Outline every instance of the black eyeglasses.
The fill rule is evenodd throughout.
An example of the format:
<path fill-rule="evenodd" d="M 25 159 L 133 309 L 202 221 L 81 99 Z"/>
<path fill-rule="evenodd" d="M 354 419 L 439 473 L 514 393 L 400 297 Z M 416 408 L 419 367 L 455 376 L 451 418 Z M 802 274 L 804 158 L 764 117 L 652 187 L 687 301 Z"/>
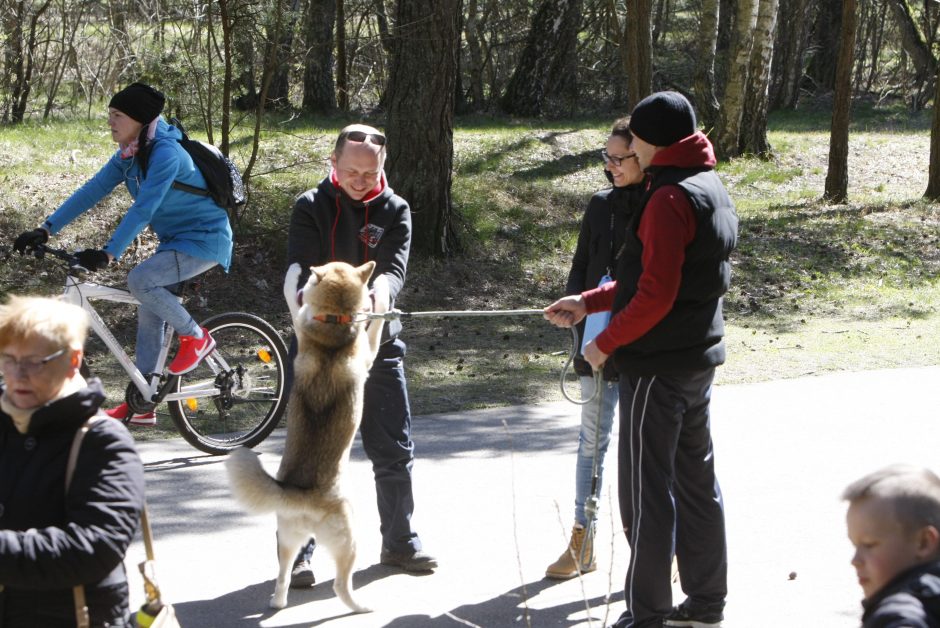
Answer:
<path fill-rule="evenodd" d="M 67 349 L 63 348 L 43 358 L 17 359 L 10 355 L 6 354 L 0 354 L 0 372 L 7 376 L 12 375 L 18 371 L 29 377 L 36 376 L 43 368 L 49 362 L 65 354 Z"/>
<path fill-rule="evenodd" d="M 386 137 L 380 133 L 373 133 L 357 130 L 341 132 L 338 138 L 338 143 L 342 143 L 344 141 L 363 142 L 368 139 L 372 143 L 379 146 L 384 146 L 386 143 Z"/>
<path fill-rule="evenodd" d="M 604 148 L 601 152 L 602 159 L 607 163 L 619 167 L 624 160 L 636 157 L 636 153 L 631 153 L 627 155 L 621 156 L 611 156 Z"/>

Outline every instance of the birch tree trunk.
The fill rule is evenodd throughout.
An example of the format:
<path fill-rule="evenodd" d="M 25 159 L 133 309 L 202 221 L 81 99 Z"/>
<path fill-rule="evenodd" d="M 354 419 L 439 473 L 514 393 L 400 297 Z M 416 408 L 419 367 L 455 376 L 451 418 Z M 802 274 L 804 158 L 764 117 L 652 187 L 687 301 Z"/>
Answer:
<path fill-rule="evenodd" d="M 748 79 L 748 87 L 745 92 L 745 97 L 739 145 L 739 154 L 753 154 L 765 158 L 770 156 L 772 150 L 767 137 L 768 102 L 770 71 L 772 62 L 778 7 L 778 0 L 759 0 L 759 5 Z"/>
<path fill-rule="evenodd" d="M 582 0 L 542 0 L 535 12 L 521 57 L 510 79 L 500 103 L 502 110 L 507 114 L 526 116 L 539 116 L 544 112 L 547 98 L 551 96 L 553 91 L 559 91 L 566 95 L 575 93 L 576 74 L 569 75 L 564 71 L 575 54 L 582 6 Z"/>
<path fill-rule="evenodd" d="M 715 90 L 715 60 L 718 35 L 719 15 L 720 5 L 718 0 L 702 0 L 701 19 L 698 40 L 697 58 L 693 80 L 693 91 L 695 95 L 698 112 L 705 129 L 711 129 L 717 124 L 719 108 Z"/>
<path fill-rule="evenodd" d="M 836 76 L 832 118 L 828 169 L 825 186 L 825 197 L 834 203 L 844 203 L 847 199 L 848 171 L 848 143 L 852 86 L 851 81 L 854 57 L 857 20 L 856 9 L 856 0 L 843 0 L 842 23 L 839 51 L 836 67 Z"/>
<path fill-rule="evenodd" d="M 728 73 L 728 82 L 723 100 L 717 140 L 715 147 L 720 159 L 728 159 L 739 155 L 739 141 L 750 63 L 750 59 L 757 19 L 758 0 L 739 0 L 734 34 L 731 49 L 731 61 Z"/>

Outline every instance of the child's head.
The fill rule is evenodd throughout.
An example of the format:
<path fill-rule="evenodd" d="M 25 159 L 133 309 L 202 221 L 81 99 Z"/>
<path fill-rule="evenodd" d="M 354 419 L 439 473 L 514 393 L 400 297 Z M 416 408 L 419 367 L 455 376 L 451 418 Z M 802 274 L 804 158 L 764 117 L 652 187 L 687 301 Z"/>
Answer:
<path fill-rule="evenodd" d="M 856 549 L 852 562 L 866 598 L 870 598 L 899 573 L 916 565 L 940 558 L 940 478 L 928 469 L 896 464 L 872 473 L 851 484 L 843 493 L 843 498 L 849 502 L 847 517 L 848 536 Z"/>

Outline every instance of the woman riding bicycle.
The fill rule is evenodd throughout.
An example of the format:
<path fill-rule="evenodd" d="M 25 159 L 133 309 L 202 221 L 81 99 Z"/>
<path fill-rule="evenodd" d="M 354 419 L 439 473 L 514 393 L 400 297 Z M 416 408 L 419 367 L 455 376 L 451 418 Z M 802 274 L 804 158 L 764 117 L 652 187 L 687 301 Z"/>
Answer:
<path fill-rule="evenodd" d="M 183 134 L 161 117 L 165 96 L 149 85 L 134 83 L 113 95 L 109 103 L 109 124 L 112 138 L 120 147 L 99 172 L 76 191 L 38 228 L 18 235 L 13 249 L 24 254 L 27 249 L 43 243 L 76 218 L 94 206 L 123 181 L 134 201 L 103 249 L 86 249 L 76 254 L 82 266 L 92 270 L 102 269 L 119 257 L 139 233 L 149 225 L 160 240 L 156 253 L 128 272 L 128 289 L 140 302 L 136 343 L 136 365 L 143 374 L 153 373 L 163 341 L 164 321 L 180 335 L 179 350 L 167 369 L 171 375 L 180 375 L 193 370 L 216 345 L 207 330 L 199 326 L 168 288 L 203 273 L 218 264 L 227 271 L 230 265 L 233 239 L 227 212 L 211 198 L 174 188 L 174 181 L 206 190 L 206 180 L 179 142 Z M 156 425 L 155 412 L 131 415 L 129 422 L 135 425 Z M 125 402 L 106 413 L 113 418 L 127 419 L 130 410 Z"/>

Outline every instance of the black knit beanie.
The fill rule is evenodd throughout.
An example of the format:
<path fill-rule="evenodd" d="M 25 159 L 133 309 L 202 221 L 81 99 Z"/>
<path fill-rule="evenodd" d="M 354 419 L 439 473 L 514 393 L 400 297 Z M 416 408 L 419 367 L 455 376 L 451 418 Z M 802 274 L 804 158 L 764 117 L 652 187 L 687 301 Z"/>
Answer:
<path fill-rule="evenodd" d="M 162 112 L 165 101 L 163 93 L 146 84 L 135 82 L 113 95 L 108 106 L 117 109 L 140 123 L 148 124 Z"/>
<path fill-rule="evenodd" d="M 682 94 L 672 91 L 664 91 L 652 94 L 639 102 L 634 108 L 630 117 L 630 129 L 635 136 L 654 146 L 664 147 L 669 146 L 697 132 L 696 116 L 691 104 Z"/>

